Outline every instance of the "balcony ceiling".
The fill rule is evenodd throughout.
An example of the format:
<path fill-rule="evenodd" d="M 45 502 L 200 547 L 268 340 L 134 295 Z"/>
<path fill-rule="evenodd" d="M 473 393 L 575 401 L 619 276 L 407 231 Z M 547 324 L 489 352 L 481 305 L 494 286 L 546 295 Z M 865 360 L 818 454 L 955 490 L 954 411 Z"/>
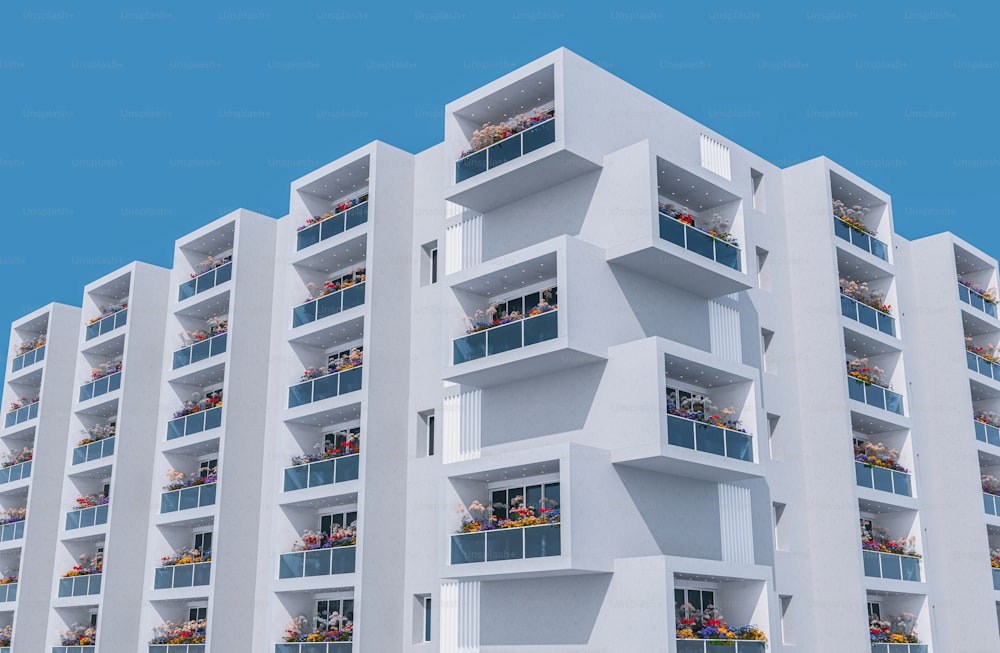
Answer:
<path fill-rule="evenodd" d="M 484 122 L 499 122 L 536 107 L 554 102 L 554 70 L 552 66 L 547 66 L 488 96 L 455 111 L 454 115 L 478 124 L 473 127 L 478 130 Z"/>
<path fill-rule="evenodd" d="M 195 386 L 199 388 L 206 388 L 223 382 L 225 377 L 225 365 L 221 357 L 213 357 L 209 359 L 212 363 L 209 367 L 192 372 L 188 371 L 198 367 L 198 363 L 169 371 L 170 374 L 180 374 L 170 380 L 171 385 L 178 385 Z M 183 402 L 189 393 L 182 388 L 178 388 Z M 199 393 L 198 399 L 203 398 L 203 393 Z"/>
<path fill-rule="evenodd" d="M 485 297 L 495 296 L 549 280 L 553 280 L 554 285 L 557 274 L 556 253 L 552 252 L 542 256 L 495 271 L 477 277 L 453 287 Z"/>
<path fill-rule="evenodd" d="M 106 303 L 111 302 L 123 301 L 129 296 L 130 288 L 130 281 L 131 273 L 127 273 L 110 281 L 93 288 L 87 292 L 99 306 Z"/>
<path fill-rule="evenodd" d="M 860 253 L 864 251 L 857 247 L 837 247 L 838 271 L 840 276 L 859 283 L 870 282 L 885 278 L 891 279 L 892 275 L 870 261 L 854 252 Z M 884 284 L 877 284 L 876 288 L 881 288 Z"/>
<path fill-rule="evenodd" d="M 46 333 L 48 324 L 49 313 L 44 313 L 32 319 L 17 325 L 15 329 L 19 336 L 24 338 Z"/>
<path fill-rule="evenodd" d="M 537 462 L 462 475 L 452 477 L 457 479 L 484 482 L 495 482 L 535 477 L 543 475 L 559 473 L 559 460 L 554 460 Z"/>
<path fill-rule="evenodd" d="M 108 418 L 117 415 L 119 398 L 115 397 L 111 402 L 101 402 L 96 405 L 76 411 L 77 415 L 86 415 L 94 417 Z"/>
<path fill-rule="evenodd" d="M 197 302 L 190 306 L 176 312 L 176 315 L 180 317 L 187 317 L 199 319 L 206 319 L 229 314 L 230 292 L 228 288 L 226 291 L 220 294 L 209 296 L 208 300 Z"/>
<path fill-rule="evenodd" d="M 362 339 L 364 335 L 364 315 L 359 316 L 347 321 L 339 321 L 338 316 L 332 316 L 315 321 L 296 330 L 296 337 L 290 340 L 293 347 L 302 345 L 314 348 L 314 350 L 307 353 L 310 357 L 315 354 L 315 348 L 326 350 L 343 347 Z M 331 322 L 323 328 L 313 331 L 308 327 L 325 322 Z M 310 362 L 307 366 L 317 364 Z"/>
<path fill-rule="evenodd" d="M 835 172 L 831 172 L 831 188 L 833 199 L 838 199 L 845 203 L 848 207 L 856 205 L 873 208 L 882 206 L 886 203 L 868 191 L 845 179 Z"/>
<path fill-rule="evenodd" d="M 312 255 L 304 258 L 294 264 L 298 268 L 305 268 L 329 274 L 333 271 L 356 267 L 366 260 L 367 250 L 367 231 L 332 248 L 319 245 L 319 251 Z"/>
<path fill-rule="evenodd" d="M 657 157 L 657 182 L 659 195 L 666 201 L 699 213 L 740 199 L 740 197 L 689 171 L 661 158 Z"/>
<path fill-rule="evenodd" d="M 860 332 L 865 327 L 856 322 L 851 321 L 850 328 L 844 328 L 845 352 L 852 358 L 860 358 L 886 354 L 899 354 L 898 349 Z M 875 360 L 873 364 L 886 367 Z M 856 324 L 858 330 L 853 329 Z"/>
<path fill-rule="evenodd" d="M 669 354 L 665 354 L 666 368 L 666 378 L 686 382 L 700 387 L 709 389 L 739 383 L 749 383 L 749 379 L 703 364 L 695 362 Z"/>
<path fill-rule="evenodd" d="M 986 401 L 1000 399 L 1000 392 L 986 383 L 980 382 L 978 378 L 972 378 L 970 381 L 970 390 L 973 402 Z M 986 410 L 993 410 L 988 408 Z"/>
<path fill-rule="evenodd" d="M 988 262 L 982 260 L 961 248 L 956 245 L 955 250 L 956 271 L 959 276 L 966 275 L 971 275 L 980 272 L 989 272 L 991 277 L 995 266 Z"/>
<path fill-rule="evenodd" d="M 19 377 L 17 380 L 10 382 L 10 385 L 15 386 L 29 386 L 38 390 L 40 386 L 42 374 L 42 366 L 38 366 L 30 372 Z"/>
<path fill-rule="evenodd" d="M 861 512 L 875 514 L 887 514 L 905 512 L 912 512 L 916 516 L 916 510 L 908 507 L 899 506 L 889 502 L 877 501 L 869 499 L 859 499 L 859 509 Z"/>
<path fill-rule="evenodd" d="M 905 431 L 905 429 L 894 423 L 867 416 L 855 411 L 851 411 L 851 417 L 852 429 L 860 434 L 871 435 L 881 434 L 894 431 Z"/>
<path fill-rule="evenodd" d="M 293 501 L 285 501 L 284 499 L 294 497 L 282 496 L 281 507 L 322 509 L 329 508 L 349 508 L 352 510 L 357 510 L 358 498 L 358 492 L 353 492 L 342 494 L 329 494 L 332 492 L 336 492 L 337 488 L 329 486 L 326 487 L 324 496 L 301 500 Z"/>
<path fill-rule="evenodd" d="M 987 334 L 994 334 L 994 341 L 997 341 L 996 334 L 1000 333 L 996 321 L 991 319 L 984 313 L 962 302 L 962 311 L 963 329 L 966 336 L 977 336 Z"/>
<path fill-rule="evenodd" d="M 328 202 L 342 198 L 347 199 L 366 190 L 369 184 L 369 168 L 370 158 L 366 156 L 325 175 L 297 189 L 300 194 L 306 194 Z"/>
<path fill-rule="evenodd" d="M 337 407 L 327 410 L 321 412 L 311 413 L 288 421 L 292 423 L 321 428 L 325 428 L 351 421 L 360 420 L 360 403 L 361 397 L 359 396 L 355 402 L 347 405 Z M 352 393 L 362 395 L 365 393 Z"/>
<path fill-rule="evenodd" d="M 198 238 L 185 243 L 180 248 L 185 251 L 203 255 L 216 255 L 233 249 L 236 221 L 232 221 Z M 201 258 L 197 256 L 188 258 L 193 263 L 197 263 Z"/>

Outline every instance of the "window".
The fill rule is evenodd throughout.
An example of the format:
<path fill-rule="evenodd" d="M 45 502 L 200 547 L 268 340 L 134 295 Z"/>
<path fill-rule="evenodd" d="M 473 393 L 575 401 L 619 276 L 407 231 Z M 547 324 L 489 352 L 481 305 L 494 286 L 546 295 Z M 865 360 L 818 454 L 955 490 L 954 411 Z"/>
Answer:
<path fill-rule="evenodd" d="M 782 644 L 790 644 L 794 643 L 793 630 L 793 621 L 790 612 L 792 596 L 779 596 L 780 608 L 780 619 Z"/>
<path fill-rule="evenodd" d="M 751 168 L 752 204 L 753 208 L 762 213 L 766 213 L 766 200 L 764 178 L 764 174 Z"/>
<path fill-rule="evenodd" d="M 432 409 L 418 412 L 417 435 L 417 457 L 433 456 L 435 450 L 436 420 L 435 411 Z"/>
<path fill-rule="evenodd" d="M 420 269 L 420 285 L 424 286 L 437 283 L 438 279 L 438 245 L 436 240 L 427 243 L 421 246 Z"/>
<path fill-rule="evenodd" d="M 867 601 L 869 620 L 873 618 L 881 619 L 882 614 L 880 602 L 874 601 Z"/>
<path fill-rule="evenodd" d="M 503 316 L 512 314 L 516 312 L 523 317 L 528 317 L 532 309 L 536 308 L 543 300 L 548 306 L 558 307 L 558 290 L 556 286 L 552 286 L 524 295 L 517 296 L 504 300 L 494 302 L 490 305 L 495 308 L 493 319 L 499 319 Z"/>
<path fill-rule="evenodd" d="M 200 478 L 206 478 L 216 472 L 218 467 L 218 459 L 208 459 L 199 462 L 199 468 L 198 472 Z"/>
<path fill-rule="evenodd" d="M 353 599 L 325 599 L 317 601 L 314 622 L 316 629 L 340 629 L 353 622 Z"/>
<path fill-rule="evenodd" d="M 423 616 L 423 641 L 428 642 L 432 641 L 432 596 L 425 596 L 422 598 Z"/>
<path fill-rule="evenodd" d="M 531 509 L 537 514 L 541 508 L 551 508 L 559 505 L 560 495 L 559 482 L 552 482 L 526 486 L 507 487 L 502 489 L 491 489 L 491 502 L 493 514 L 499 519 L 507 519 L 509 510 L 523 504 L 524 507 Z"/>
<path fill-rule="evenodd" d="M 715 590 L 707 590 L 683 588 L 675 588 L 675 611 L 680 611 L 685 605 L 689 605 L 695 610 L 702 610 L 710 607 L 718 607 L 716 603 Z"/>
<path fill-rule="evenodd" d="M 363 347 L 359 344 L 358 346 L 342 351 L 336 353 L 328 354 L 327 359 L 327 363 L 328 367 L 335 369 L 348 364 L 350 361 L 352 352 L 356 350 L 359 354 L 363 354 Z"/>
<path fill-rule="evenodd" d="M 106 497 L 110 497 L 110 481 L 103 483 L 102 490 L 102 494 Z"/>
<path fill-rule="evenodd" d="M 430 456 L 434 455 L 435 427 L 435 417 L 433 414 L 427 417 L 427 455 Z"/>
<path fill-rule="evenodd" d="M 861 531 L 862 539 L 866 539 L 870 540 L 874 539 L 873 528 L 873 524 L 870 519 L 860 518 L 860 527 Z"/>
<path fill-rule="evenodd" d="M 195 533 L 194 536 L 194 548 L 201 552 L 202 554 L 206 554 L 212 550 L 212 543 L 213 535 L 211 531 Z"/>
<path fill-rule="evenodd" d="M 193 621 L 207 619 L 207 606 L 193 606 L 189 607 L 188 620 Z"/>
<path fill-rule="evenodd" d="M 98 612 L 95 610 L 89 613 L 89 619 L 90 627 L 96 630 L 97 626 L 98 616 Z"/>
<path fill-rule="evenodd" d="M 326 452 L 342 452 L 342 455 L 353 452 L 355 453 L 359 451 L 360 427 L 354 427 L 347 429 L 343 429 L 333 432 L 324 434 L 324 448 Z"/>
<path fill-rule="evenodd" d="M 702 408 L 707 397 L 699 393 L 681 389 L 667 385 L 666 390 L 666 394 L 668 409 L 698 410 Z"/>
<path fill-rule="evenodd" d="M 341 513 L 325 514 L 320 514 L 320 531 L 328 535 L 332 533 L 335 527 L 345 528 L 357 522 L 357 511 Z"/>
<path fill-rule="evenodd" d="M 775 547 L 778 551 L 789 551 L 787 518 L 785 514 L 786 510 L 786 504 L 774 502 L 773 507 Z"/>

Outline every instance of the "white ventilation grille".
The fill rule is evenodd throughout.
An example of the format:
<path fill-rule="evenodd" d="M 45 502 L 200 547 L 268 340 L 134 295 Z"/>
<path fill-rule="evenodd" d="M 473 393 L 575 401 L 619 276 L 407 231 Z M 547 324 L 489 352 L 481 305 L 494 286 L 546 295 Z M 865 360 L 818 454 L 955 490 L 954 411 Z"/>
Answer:
<path fill-rule="evenodd" d="M 717 141 L 703 134 L 700 139 L 701 153 L 701 165 L 706 169 L 728 180 L 731 180 L 731 173 L 730 152 L 728 147 Z"/>
<path fill-rule="evenodd" d="M 740 319 L 738 310 L 713 301 L 709 301 L 710 341 L 711 350 L 713 354 L 734 362 L 741 362 L 742 345 L 740 331 Z"/>
<path fill-rule="evenodd" d="M 748 565 L 754 564 L 750 489 L 746 487 L 721 483 L 718 486 L 719 496 L 721 537 L 723 561 L 732 563 Z"/>
<path fill-rule="evenodd" d="M 481 390 L 477 389 L 444 398 L 443 404 L 444 422 L 443 439 L 443 463 L 480 458 L 481 436 Z"/>
<path fill-rule="evenodd" d="M 451 274 L 478 265 L 482 259 L 482 215 L 474 215 L 456 224 L 448 227 L 446 231 L 446 247 L 445 274 Z"/>
<path fill-rule="evenodd" d="M 478 653 L 480 637 L 480 581 L 447 581 L 441 583 L 440 594 L 440 653 Z"/>

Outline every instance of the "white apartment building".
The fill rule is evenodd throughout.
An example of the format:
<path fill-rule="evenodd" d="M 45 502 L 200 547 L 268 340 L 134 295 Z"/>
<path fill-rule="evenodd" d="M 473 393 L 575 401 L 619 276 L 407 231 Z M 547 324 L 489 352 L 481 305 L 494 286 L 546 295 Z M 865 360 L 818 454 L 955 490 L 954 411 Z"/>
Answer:
<path fill-rule="evenodd" d="M 780 169 L 567 50 L 559 49 L 445 106 L 444 142 L 414 155 L 375 141 L 291 183 L 288 215 L 276 219 L 239 209 L 176 241 L 170 270 L 135 262 L 86 286 L 81 309 L 51 303 L 12 324 L 0 437 L 0 583 L 1 653 L 514 653 L 670 653 L 755 652 L 994 653 L 1000 649 L 1000 329 L 997 260 L 948 233 L 909 242 L 895 233 L 890 196 L 826 157 Z"/>

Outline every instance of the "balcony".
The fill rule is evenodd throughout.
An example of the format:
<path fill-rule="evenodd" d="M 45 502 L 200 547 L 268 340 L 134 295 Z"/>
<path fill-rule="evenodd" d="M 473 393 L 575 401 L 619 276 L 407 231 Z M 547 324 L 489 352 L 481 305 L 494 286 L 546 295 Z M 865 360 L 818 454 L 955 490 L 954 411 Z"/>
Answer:
<path fill-rule="evenodd" d="M 52 648 L 52 653 L 96 653 L 96 647 L 88 645 L 86 646 L 73 645 L 71 646 L 56 646 Z"/>
<path fill-rule="evenodd" d="M 189 346 L 183 348 L 173 353 L 173 365 L 172 369 L 176 369 L 199 362 L 206 359 L 226 352 L 228 332 L 223 332 Z"/>
<path fill-rule="evenodd" d="M 109 504 L 105 504 L 67 512 L 66 517 L 65 530 L 72 530 L 106 524 L 108 519 Z"/>
<path fill-rule="evenodd" d="M 880 310 L 873 308 L 841 293 L 841 305 L 842 315 L 891 336 L 896 337 L 895 320 L 891 315 Z"/>
<path fill-rule="evenodd" d="M 178 564 L 159 567 L 154 570 L 154 589 L 167 589 L 191 587 L 206 586 L 210 584 L 211 572 L 211 561 L 186 564 Z"/>
<path fill-rule="evenodd" d="M 765 653 L 768 644 L 764 641 L 718 640 L 676 639 L 676 653 L 716 653 L 720 647 L 725 647 L 725 653 Z"/>
<path fill-rule="evenodd" d="M 101 593 L 102 581 L 102 573 L 60 578 L 58 586 L 58 594 L 59 598 L 92 595 L 97 595 Z"/>
<path fill-rule="evenodd" d="M 0 484 L 3 484 L 29 478 L 31 474 L 32 464 L 32 460 L 28 461 L 0 469 Z"/>
<path fill-rule="evenodd" d="M 555 142 L 555 115 L 549 115 L 535 125 L 491 145 L 459 159 L 455 164 L 455 183 L 460 183 L 475 176 Z"/>
<path fill-rule="evenodd" d="M 553 310 L 500 326 L 493 327 L 453 339 L 453 364 L 455 365 L 553 339 L 558 338 L 558 308 Z"/>
<path fill-rule="evenodd" d="M 903 415 L 903 399 L 901 395 L 881 386 L 864 382 L 848 374 L 849 395 L 851 399 L 882 409 L 892 412 L 899 415 Z"/>
<path fill-rule="evenodd" d="M 178 417 L 169 421 L 167 429 L 167 441 L 177 438 L 195 434 L 221 426 L 222 420 L 222 405 L 208 410 L 200 410 L 185 416 Z"/>
<path fill-rule="evenodd" d="M 920 565 L 920 559 L 913 556 L 891 553 L 863 550 L 864 574 L 869 577 L 921 582 Z"/>
<path fill-rule="evenodd" d="M 451 565 L 504 560 L 517 560 L 529 558 L 537 558 L 561 555 L 560 524 L 544 524 L 535 526 L 508 528 L 451 535 Z"/>
<path fill-rule="evenodd" d="M 735 430 L 707 424 L 683 417 L 667 414 L 667 440 L 668 444 L 754 463 L 753 456 L 752 435 Z"/>
<path fill-rule="evenodd" d="M 348 641 L 346 642 L 306 643 L 276 643 L 274 653 L 349 653 L 352 649 L 353 643 Z"/>
<path fill-rule="evenodd" d="M 741 251 L 739 247 L 698 228 L 669 215 L 661 208 L 659 212 L 659 234 L 660 238 L 737 271 L 741 271 Z"/>
<path fill-rule="evenodd" d="M 18 582 L 14 582 L 12 583 L 8 583 L 0 584 L 0 603 L 11 602 L 15 601 L 17 598 Z M 994 574 L 994 578 L 996 578 L 996 574 Z M 1 648 L 0 652 L 2 652 Z"/>
<path fill-rule="evenodd" d="M 128 309 L 123 308 L 115 312 L 99 319 L 87 325 L 85 335 L 85 340 L 90 340 L 99 336 L 110 332 L 126 325 Z"/>
<path fill-rule="evenodd" d="M 0 528 L 0 542 L 5 542 L 24 538 L 25 521 L 23 519 L 16 522 L 3 524 Z"/>
<path fill-rule="evenodd" d="M 89 400 L 120 389 L 122 373 L 120 370 L 80 386 L 79 401 L 81 402 Z"/>
<path fill-rule="evenodd" d="M 325 318 L 364 304 L 365 300 L 365 283 L 363 282 L 312 300 L 294 308 L 292 326 L 294 328 Z"/>
<path fill-rule="evenodd" d="M 361 389 L 362 379 L 362 366 L 357 366 L 313 379 L 289 387 L 288 402 L 288 408 L 292 408 L 334 397 Z"/>
<path fill-rule="evenodd" d="M 855 460 L 856 482 L 859 486 L 905 496 L 912 496 L 912 480 L 910 474 L 875 465 L 869 465 Z"/>
<path fill-rule="evenodd" d="M 967 365 L 969 370 L 977 372 L 992 379 L 1000 381 L 1000 366 L 989 359 L 967 349 L 966 351 Z"/>
<path fill-rule="evenodd" d="M 32 350 L 18 356 L 13 359 L 12 364 L 11 371 L 16 372 L 29 366 L 44 360 L 46 346 L 42 345 Z"/>
<path fill-rule="evenodd" d="M 358 479 L 360 454 L 352 454 L 285 468 L 284 477 L 283 491 L 287 492 L 354 480 Z"/>
<path fill-rule="evenodd" d="M 1000 591 L 1000 568 L 991 567 L 993 582 L 993 586 L 996 591 Z"/>
<path fill-rule="evenodd" d="M 367 194 L 363 201 L 347 209 L 325 217 L 298 232 L 296 250 L 299 251 L 317 243 L 326 240 L 367 222 L 369 206 Z"/>
<path fill-rule="evenodd" d="M 281 554 L 279 560 L 279 579 L 311 577 L 350 573 L 355 573 L 356 546 L 342 546 L 338 547 L 293 552 Z"/>
<path fill-rule="evenodd" d="M 995 318 L 997 317 L 997 311 L 996 298 L 985 291 L 968 282 L 964 283 L 959 281 L 958 286 L 959 296 L 960 300 Z"/>
<path fill-rule="evenodd" d="M 165 514 L 185 510 L 215 505 L 218 484 L 214 482 L 161 493 L 160 513 Z"/>
<path fill-rule="evenodd" d="M 146 653 L 206 653 L 206 644 L 174 644 L 168 645 L 150 644 Z"/>
<path fill-rule="evenodd" d="M 986 514 L 993 516 L 1000 516 L 1000 496 L 999 496 L 985 492 L 983 492 L 983 501 Z"/>
<path fill-rule="evenodd" d="M 855 227 L 851 226 L 848 222 L 838 217 L 834 217 L 834 230 L 836 235 L 882 260 L 888 262 L 888 245 L 879 240 L 872 235 Z"/>
<path fill-rule="evenodd" d="M 38 417 L 38 400 L 36 399 L 31 403 L 17 408 L 8 412 L 5 417 L 5 427 L 10 427 Z"/>
<path fill-rule="evenodd" d="M 871 653 L 928 653 L 929 649 L 927 644 L 888 643 L 887 643 L 871 643 Z"/>
<path fill-rule="evenodd" d="M 179 285 L 178 301 L 183 301 L 198 294 L 209 290 L 215 287 L 231 280 L 232 274 L 232 261 L 230 260 L 198 275 L 189 281 Z"/>
<path fill-rule="evenodd" d="M 111 436 L 95 442 L 75 447 L 72 452 L 72 465 L 82 464 L 105 457 L 113 455 L 115 450 L 115 436 Z"/>

